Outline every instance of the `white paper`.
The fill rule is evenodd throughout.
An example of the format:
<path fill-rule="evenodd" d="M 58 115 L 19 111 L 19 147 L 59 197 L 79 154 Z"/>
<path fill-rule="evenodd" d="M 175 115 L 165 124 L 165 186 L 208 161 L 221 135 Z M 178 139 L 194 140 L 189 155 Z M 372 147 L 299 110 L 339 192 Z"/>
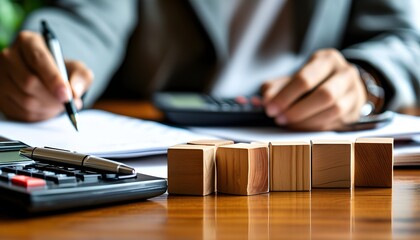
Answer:
<path fill-rule="evenodd" d="M 140 159 L 128 159 L 121 161 L 128 165 L 135 168 L 137 172 L 144 174 L 163 178 L 167 178 L 167 159 L 166 155 L 154 155 L 156 156 L 152 156 L 142 157 L 140 161 L 138 160 Z"/>
<path fill-rule="evenodd" d="M 64 149 L 106 157 L 121 158 L 146 156 L 166 153 L 168 147 L 193 140 L 213 138 L 201 134 L 197 134 L 184 129 L 167 126 L 159 123 L 132 118 L 97 110 L 85 110 L 80 112 L 78 120 L 79 132 L 74 129 L 66 115 L 62 115 L 56 118 L 47 121 L 35 123 L 26 123 L 6 121 L 0 121 L 0 136 L 15 140 L 21 141 L 29 145 L 42 147 L 46 146 Z"/>
<path fill-rule="evenodd" d="M 398 140 L 403 139 L 407 139 L 420 134 L 420 117 L 408 116 L 410 115 L 395 114 L 395 116 L 391 123 L 381 128 L 369 130 L 346 132 L 336 132 L 332 131 L 316 132 L 294 132 L 274 127 L 194 127 L 188 128 L 197 133 L 239 141 L 249 142 L 250 141 L 260 141 L 264 142 L 275 141 L 292 141 L 299 140 L 308 141 L 314 139 L 341 139 L 354 140 L 360 137 L 392 137 Z"/>
<path fill-rule="evenodd" d="M 274 127 L 267 128 L 259 127 L 191 127 L 190 129 L 194 132 L 237 141 L 249 142 L 253 141 L 260 142 L 285 141 L 297 141 L 295 140 L 309 141 L 315 139 L 342 139 L 354 141 L 356 139 L 362 137 L 392 137 L 396 141 L 412 139 L 420 142 L 420 117 L 399 114 L 395 114 L 395 116 L 391 123 L 381 128 L 369 130 L 348 132 L 293 132 Z M 420 145 L 407 145 L 400 143 L 394 146 L 394 165 L 420 165 Z"/>

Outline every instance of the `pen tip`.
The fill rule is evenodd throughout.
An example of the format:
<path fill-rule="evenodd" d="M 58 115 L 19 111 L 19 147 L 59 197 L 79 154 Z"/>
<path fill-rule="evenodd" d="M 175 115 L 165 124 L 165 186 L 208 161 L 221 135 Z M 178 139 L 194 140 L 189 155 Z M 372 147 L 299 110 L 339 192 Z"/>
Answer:
<path fill-rule="evenodd" d="M 20 149 L 19 153 L 24 156 L 31 158 L 32 156 L 33 148 L 23 148 L 21 149 Z"/>
<path fill-rule="evenodd" d="M 76 130 L 78 132 L 79 132 L 78 127 L 78 126 L 76 118 L 76 114 L 73 114 L 69 116 L 72 124 Z"/>
<path fill-rule="evenodd" d="M 118 169 L 118 173 L 124 175 L 131 175 L 136 174 L 136 173 L 135 169 L 132 168 L 124 165 L 120 165 Z"/>
<path fill-rule="evenodd" d="M 77 122 L 75 119 L 76 118 L 72 118 L 71 120 L 72 124 L 76 130 L 78 132 L 79 132 Z"/>

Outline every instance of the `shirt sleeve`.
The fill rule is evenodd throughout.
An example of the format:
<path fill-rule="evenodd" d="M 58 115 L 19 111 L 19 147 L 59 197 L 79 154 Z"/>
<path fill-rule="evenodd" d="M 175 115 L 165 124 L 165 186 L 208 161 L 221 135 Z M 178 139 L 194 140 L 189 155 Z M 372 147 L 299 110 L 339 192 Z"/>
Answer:
<path fill-rule="evenodd" d="M 378 1 L 376 0 L 354 0 L 353 7 L 346 34 L 346 47 L 342 51 L 345 57 L 351 62 L 361 63 L 374 69 L 380 77 L 383 86 L 385 90 L 385 108 L 395 110 L 407 106 L 420 105 L 420 5 L 420 1 L 412 0 L 401 1 L 387 0 Z"/>

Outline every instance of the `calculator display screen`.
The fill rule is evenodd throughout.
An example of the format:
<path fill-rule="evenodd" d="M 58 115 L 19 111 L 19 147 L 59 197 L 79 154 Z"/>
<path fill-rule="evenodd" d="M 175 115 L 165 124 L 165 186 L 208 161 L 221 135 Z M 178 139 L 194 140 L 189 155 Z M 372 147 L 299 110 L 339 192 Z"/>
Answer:
<path fill-rule="evenodd" d="M 0 165 L 8 164 L 13 163 L 25 161 L 29 161 L 31 160 L 25 157 L 26 156 L 21 156 L 19 153 L 19 151 L 1 151 L 0 154 Z"/>
<path fill-rule="evenodd" d="M 173 107 L 180 108 L 192 108 L 196 109 L 205 108 L 207 103 L 206 103 L 205 99 L 204 99 L 198 95 L 191 95 L 186 94 L 184 95 L 175 95 L 170 97 L 170 103 Z"/>
<path fill-rule="evenodd" d="M 27 147 L 27 145 L 18 141 L 14 141 L 10 140 L 11 141 L 0 141 L 0 165 L 4 165 L 14 163 L 29 161 L 33 161 L 32 160 L 26 157 L 19 154 L 19 150 L 22 148 Z"/>

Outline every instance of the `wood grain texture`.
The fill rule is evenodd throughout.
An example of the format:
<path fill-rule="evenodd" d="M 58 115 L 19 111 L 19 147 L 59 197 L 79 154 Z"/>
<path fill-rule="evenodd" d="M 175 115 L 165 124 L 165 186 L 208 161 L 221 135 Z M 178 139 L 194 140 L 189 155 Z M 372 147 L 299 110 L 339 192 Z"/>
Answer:
<path fill-rule="evenodd" d="M 234 144 L 235 143 L 231 140 L 213 139 L 203 139 L 201 140 L 196 140 L 188 142 L 188 144 L 199 145 L 217 146 L 226 145 Z"/>
<path fill-rule="evenodd" d="M 306 142 L 272 142 L 270 145 L 270 191 L 311 191 L 311 161 L 310 144 Z"/>
<path fill-rule="evenodd" d="M 196 140 L 188 142 L 187 144 L 197 145 L 201 145 L 214 146 L 214 158 L 215 158 L 216 157 L 216 153 L 218 146 L 234 144 L 234 142 L 230 140 L 216 139 L 204 139 L 200 140 Z M 214 177 L 215 181 L 214 185 L 216 189 L 215 190 L 217 193 L 217 176 Z M 216 160 L 214 159 L 214 163 Z M 216 173 L 217 175 L 217 170 Z"/>
<path fill-rule="evenodd" d="M 314 189 L 310 192 L 279 192 L 250 196 L 218 195 L 214 194 L 203 197 L 172 195 L 164 195 L 145 201 L 138 201 L 50 215 L 28 218 L 19 218 L 6 212 L 8 205 L 0 205 L 0 239 L 140 239 L 291 239 L 420 239 L 419 203 L 420 195 L 420 169 L 395 169 L 394 174 L 394 188 L 356 188 L 352 190 L 346 189 Z"/>
<path fill-rule="evenodd" d="M 393 173 L 393 138 L 358 138 L 355 143 L 355 187 L 392 187 Z"/>
<path fill-rule="evenodd" d="M 312 188 L 351 188 L 354 184 L 354 171 L 353 148 L 353 142 L 341 140 L 312 140 Z"/>
<path fill-rule="evenodd" d="M 173 194 L 196 195 L 207 195 L 215 192 L 215 159 L 214 157 L 215 151 L 213 146 L 193 145 L 188 145 L 178 145 L 168 148 L 168 193 Z"/>
<path fill-rule="evenodd" d="M 248 144 L 244 144 L 240 144 L 226 145 L 218 147 L 216 157 L 217 181 L 217 191 L 221 193 L 241 195 L 253 195 L 268 192 L 268 156 L 267 147 L 259 145 Z"/>

